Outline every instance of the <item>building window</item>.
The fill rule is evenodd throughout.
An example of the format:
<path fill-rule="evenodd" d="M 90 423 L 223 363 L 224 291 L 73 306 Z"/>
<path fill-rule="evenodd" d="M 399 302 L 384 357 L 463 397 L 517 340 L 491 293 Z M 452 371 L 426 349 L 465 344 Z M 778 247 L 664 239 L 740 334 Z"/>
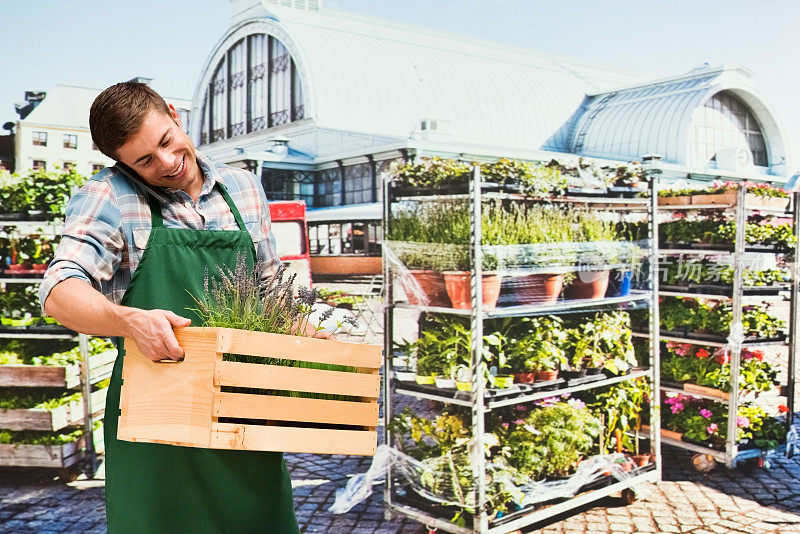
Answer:
<path fill-rule="evenodd" d="M 265 169 L 262 173 L 262 183 L 266 195 L 269 200 L 304 200 L 308 206 L 313 207 L 315 204 L 315 186 L 314 173 L 311 171 L 296 171 L 280 169 Z"/>
<path fill-rule="evenodd" d="M 70 170 L 75 168 L 75 162 L 68 161 L 64 161 L 62 167 L 65 170 Z"/>
<path fill-rule="evenodd" d="M 749 107 L 738 97 L 732 93 L 724 91 L 715 95 L 707 101 L 704 107 L 695 110 L 693 117 L 692 147 L 695 159 L 703 162 L 716 161 L 719 150 L 743 148 L 749 151 L 754 165 L 765 167 L 769 165 L 767 147 L 760 125 Z"/>
<path fill-rule="evenodd" d="M 77 135 L 73 134 L 64 134 L 63 139 L 63 148 L 76 149 L 77 147 Z"/>
<path fill-rule="evenodd" d="M 45 170 L 46 168 L 46 161 L 42 160 L 33 160 L 32 163 L 32 169 L 35 170 Z"/>
<path fill-rule="evenodd" d="M 337 167 L 324 170 L 319 173 L 319 179 L 317 187 L 317 207 L 333 206 L 337 206 L 342 204 L 341 186 L 342 182 L 341 177 L 341 170 Z"/>
<path fill-rule="evenodd" d="M 364 221 L 340 222 L 308 222 L 310 254 L 323 256 L 348 254 L 372 256 L 380 256 L 381 252 L 380 243 L 382 239 L 381 221 L 368 220 Z"/>
<path fill-rule="evenodd" d="M 92 174 L 94 174 L 98 172 L 104 168 L 104 165 L 100 164 L 93 164 L 91 165 L 92 169 Z"/>
<path fill-rule="evenodd" d="M 203 110 L 200 134 L 200 145 L 257 131 L 303 119 L 305 114 L 302 86 L 294 61 L 283 44 L 273 37 L 265 34 L 253 34 L 235 43 L 220 61 L 209 84 L 204 102 L 208 107 L 208 111 Z"/>
<path fill-rule="evenodd" d="M 33 143 L 34 146 L 47 146 L 47 132 L 39 132 L 35 131 L 32 133 Z"/>
<path fill-rule="evenodd" d="M 372 163 L 363 163 L 345 167 L 344 200 L 344 204 L 357 204 L 361 203 L 372 202 L 373 198 Z"/>

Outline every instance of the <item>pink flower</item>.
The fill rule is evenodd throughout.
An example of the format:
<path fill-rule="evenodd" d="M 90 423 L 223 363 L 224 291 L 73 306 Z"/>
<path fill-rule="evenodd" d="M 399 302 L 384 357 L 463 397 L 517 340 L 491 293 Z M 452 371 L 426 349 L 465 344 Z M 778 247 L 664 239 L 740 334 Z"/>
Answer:
<path fill-rule="evenodd" d="M 696 355 L 700 358 L 706 358 L 709 356 L 709 352 L 705 349 L 701 349 L 697 351 Z"/>
<path fill-rule="evenodd" d="M 525 420 L 523 419 L 519 419 L 513 422 L 517 425 L 521 425 L 525 424 Z"/>
<path fill-rule="evenodd" d="M 718 425 L 715 423 L 711 423 L 706 429 L 709 435 L 712 435 L 716 433 L 718 429 Z"/>
<path fill-rule="evenodd" d="M 577 409 L 582 409 L 586 406 L 584 402 L 579 399 L 571 399 L 567 400 L 568 404 Z"/>
<path fill-rule="evenodd" d="M 712 416 L 712 412 L 709 410 L 705 408 L 700 410 L 700 415 L 707 419 L 708 419 Z"/>
<path fill-rule="evenodd" d="M 508 428 L 509 427 L 509 423 L 507 422 L 505 422 L 500 425 L 504 428 Z"/>
<path fill-rule="evenodd" d="M 514 408 L 518 411 L 525 411 L 526 409 L 527 408 L 523 405 L 518 405 Z"/>
<path fill-rule="evenodd" d="M 671 410 L 673 414 L 675 414 L 679 413 L 684 410 L 684 406 L 681 402 L 676 402 L 671 406 Z"/>
<path fill-rule="evenodd" d="M 750 420 L 747 417 L 743 416 L 738 416 L 737 419 L 737 426 L 740 427 L 749 428 L 750 424 Z"/>

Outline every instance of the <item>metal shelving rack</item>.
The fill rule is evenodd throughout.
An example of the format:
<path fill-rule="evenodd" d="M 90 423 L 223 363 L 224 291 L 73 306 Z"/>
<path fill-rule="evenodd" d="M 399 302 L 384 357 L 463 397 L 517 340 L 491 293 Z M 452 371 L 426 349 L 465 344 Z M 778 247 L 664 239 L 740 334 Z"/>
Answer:
<path fill-rule="evenodd" d="M 657 179 L 648 173 L 649 198 L 624 199 L 586 196 L 556 197 L 544 200 L 591 206 L 612 211 L 636 211 L 646 214 L 648 225 L 649 257 L 649 287 L 647 291 L 635 291 L 626 297 L 558 302 L 552 305 L 515 306 L 483 311 L 482 295 L 481 212 L 483 199 L 494 198 L 523 200 L 523 195 L 483 191 L 479 165 L 475 165 L 470 181 L 468 195 L 436 195 L 405 197 L 395 192 L 391 180 L 384 184 L 383 224 L 386 236 L 391 229 L 391 205 L 398 200 L 433 201 L 456 198 L 468 198 L 470 207 L 471 289 L 471 310 L 461 310 L 396 303 L 393 292 L 392 269 L 384 248 L 383 271 L 385 303 L 384 308 L 384 433 L 385 443 L 392 444 L 392 437 L 387 425 L 392 416 L 392 395 L 397 394 L 471 407 L 473 442 L 470 447 L 471 464 L 477 489 L 476 509 L 471 530 L 408 504 L 397 502 L 393 494 L 393 473 L 390 465 L 387 474 L 384 496 L 388 514 L 399 512 L 423 523 L 431 529 L 462 534 L 498 534 L 508 532 L 543 521 L 613 494 L 628 491 L 634 496 L 633 487 L 644 482 L 661 481 L 661 437 L 659 431 L 658 395 L 650 395 L 650 442 L 653 465 L 651 469 L 644 468 L 623 481 L 613 481 L 604 487 L 584 491 L 570 499 L 554 502 L 528 513 L 514 512 L 514 519 L 491 525 L 486 512 L 486 478 L 484 449 L 485 415 L 493 409 L 579 391 L 584 391 L 645 376 L 649 379 L 653 391 L 659 391 L 659 336 L 657 259 L 658 255 L 657 224 Z M 649 309 L 650 337 L 650 369 L 635 370 L 629 374 L 550 391 L 533 393 L 504 400 L 488 397 L 478 371 L 482 354 L 484 320 L 489 318 L 563 313 L 607 306 L 612 309 L 624 309 L 624 303 L 643 301 Z M 444 393 L 420 392 L 395 381 L 392 368 L 393 352 L 394 312 L 395 308 L 410 308 L 423 312 L 432 312 L 470 317 L 472 390 L 466 399 Z"/>
<path fill-rule="evenodd" d="M 661 257 L 680 254 L 701 256 L 720 255 L 733 255 L 734 278 L 730 294 L 717 294 L 671 291 L 659 291 L 660 296 L 668 296 L 730 301 L 733 315 L 731 325 L 741 324 L 744 299 L 755 298 L 762 300 L 789 294 L 790 306 L 788 338 L 784 340 L 747 341 L 740 335 L 731 334 L 727 341 L 715 341 L 686 337 L 670 336 L 661 331 L 661 340 L 713 347 L 730 347 L 730 380 L 731 388 L 726 397 L 710 394 L 706 394 L 665 386 L 660 387 L 661 391 L 684 394 L 716 401 L 728 405 L 728 431 L 724 450 L 718 450 L 664 436 L 662 442 L 672 446 L 711 456 L 732 469 L 740 461 L 753 458 L 766 458 L 778 452 L 784 452 L 786 447 L 780 447 L 774 451 L 764 451 L 760 449 L 739 450 L 736 438 L 738 409 L 742 399 L 738 386 L 741 352 L 743 348 L 759 348 L 775 346 L 788 346 L 788 377 L 786 391 L 788 412 L 786 420 L 787 430 L 791 429 L 794 416 L 795 364 L 798 347 L 798 311 L 797 300 L 800 281 L 800 267 L 797 260 L 800 256 L 800 238 L 796 242 L 793 250 L 794 258 L 791 264 L 791 283 L 781 285 L 773 291 L 766 291 L 762 288 L 748 287 L 743 285 L 744 253 L 758 253 L 773 254 L 781 252 L 767 247 L 747 246 L 745 239 L 745 229 L 749 213 L 792 216 L 795 237 L 800 227 L 800 195 L 794 192 L 790 211 L 746 206 L 747 186 L 739 186 L 736 204 L 680 205 L 665 205 L 657 206 L 656 216 L 660 212 L 708 210 L 732 211 L 736 227 L 735 239 L 732 247 L 685 249 L 661 249 Z M 650 337 L 646 334 L 634 333 L 642 337 Z"/>
<path fill-rule="evenodd" d="M 94 476 L 97 454 L 95 450 L 93 435 L 94 415 L 102 415 L 99 408 L 93 409 L 91 395 L 93 385 L 109 377 L 110 371 L 92 375 L 88 340 L 89 336 L 63 328 L 52 328 L 53 332 L 18 332 L 0 331 L 0 339 L 16 339 L 69 340 L 76 341 L 79 345 L 81 354 L 80 377 L 80 385 L 82 393 L 84 450 L 82 460 L 83 464 L 82 470 L 90 479 Z M 49 229 L 49 234 L 55 235 L 59 234 L 59 225 L 54 221 L 31 221 L 1 220 L 0 227 L 15 227 L 25 234 L 40 233 L 45 228 Z M 0 284 L 40 284 L 43 276 L 0 276 Z M 61 466 L 62 470 L 67 471 L 75 464 Z M 27 465 L 20 465 L 16 467 L 30 467 Z"/>

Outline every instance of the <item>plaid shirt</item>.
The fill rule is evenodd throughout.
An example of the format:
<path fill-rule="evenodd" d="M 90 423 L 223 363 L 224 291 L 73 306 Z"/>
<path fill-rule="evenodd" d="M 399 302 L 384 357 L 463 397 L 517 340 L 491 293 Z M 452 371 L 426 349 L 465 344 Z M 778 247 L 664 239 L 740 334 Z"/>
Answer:
<path fill-rule="evenodd" d="M 119 303 L 144 252 L 151 228 L 151 215 L 145 191 L 154 194 L 161 202 L 164 227 L 206 230 L 238 230 L 237 223 L 222 195 L 214 185 L 219 181 L 224 184 L 254 242 L 257 261 L 276 268 L 280 264 L 274 237 L 270 230 L 270 217 L 266 197 L 255 175 L 247 171 L 212 162 L 198 151 L 197 160 L 203 175 L 204 183 L 196 205 L 186 192 L 172 188 L 150 187 L 138 178 L 133 179 L 117 167 L 103 169 L 92 177 L 70 200 L 66 210 L 66 219 L 62 238 L 38 291 L 41 307 L 55 285 L 68 278 L 75 277 L 87 281 L 114 303 Z"/>

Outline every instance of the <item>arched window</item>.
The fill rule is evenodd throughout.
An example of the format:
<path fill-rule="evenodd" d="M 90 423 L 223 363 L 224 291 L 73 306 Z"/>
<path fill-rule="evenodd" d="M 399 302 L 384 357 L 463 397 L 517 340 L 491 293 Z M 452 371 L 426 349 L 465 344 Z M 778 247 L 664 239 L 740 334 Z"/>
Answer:
<path fill-rule="evenodd" d="M 294 62 L 284 45 L 274 37 L 264 34 L 254 34 L 242 39 L 229 48 L 217 65 L 206 92 L 200 136 L 200 145 L 238 136 L 299 120 L 305 117 L 302 87 Z"/>
<path fill-rule="evenodd" d="M 750 152 L 752 165 L 765 167 L 769 165 L 767 147 L 761 128 L 750 108 L 735 94 L 724 91 L 716 94 L 706 102 L 705 106 L 695 110 L 693 117 L 692 147 L 695 159 L 704 162 L 717 160 L 717 154 L 722 150 L 733 150 L 744 149 Z"/>

